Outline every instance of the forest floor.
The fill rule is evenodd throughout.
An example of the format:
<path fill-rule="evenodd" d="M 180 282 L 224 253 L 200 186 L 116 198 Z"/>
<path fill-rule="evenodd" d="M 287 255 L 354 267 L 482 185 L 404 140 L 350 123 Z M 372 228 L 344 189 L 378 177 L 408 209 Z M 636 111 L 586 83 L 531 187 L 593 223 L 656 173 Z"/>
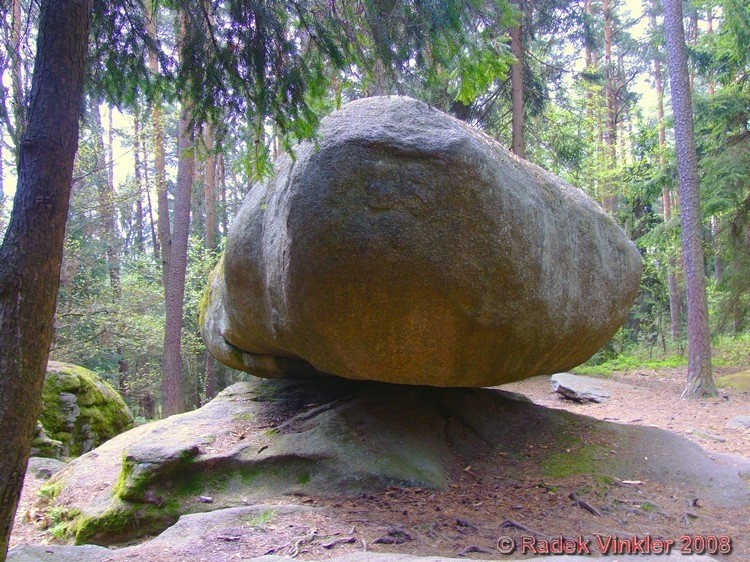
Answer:
<path fill-rule="evenodd" d="M 677 542 L 673 552 L 679 552 L 681 536 L 730 536 L 735 547 L 728 560 L 750 561 L 750 539 L 747 535 L 748 510 L 714 510 L 700 498 L 685 497 L 683 492 L 655 482 L 627 481 L 604 482 L 592 475 L 582 474 L 541 481 L 534 475 L 509 482 L 490 460 L 457 469 L 446 491 L 393 487 L 381 493 L 353 498 L 284 497 L 268 503 L 250 525 L 243 525 L 241 531 L 208 531 L 191 545 L 173 549 L 165 539 L 113 551 L 108 560 L 154 560 L 213 561 L 234 560 L 271 553 L 320 560 L 355 551 L 390 552 L 436 556 L 490 559 L 507 559 L 497 541 L 506 535 L 518 543 L 525 536 L 534 538 L 607 536 L 672 538 Z M 606 403 L 575 403 L 552 393 L 549 377 L 538 377 L 502 387 L 525 395 L 538 404 L 617 423 L 658 427 L 683 436 L 714 454 L 728 454 L 750 458 L 750 429 L 731 428 L 727 423 L 738 415 L 750 415 L 750 392 L 725 389 L 716 399 L 681 400 L 685 368 L 615 373 L 606 379 L 628 386 L 618 387 Z M 41 481 L 28 477 L 10 544 L 54 544 L 53 538 L 35 525 L 34 500 Z M 720 368 L 716 376 L 744 370 Z M 533 463 L 534 451 L 528 450 L 525 458 Z M 602 552 L 593 542 L 592 554 Z"/>

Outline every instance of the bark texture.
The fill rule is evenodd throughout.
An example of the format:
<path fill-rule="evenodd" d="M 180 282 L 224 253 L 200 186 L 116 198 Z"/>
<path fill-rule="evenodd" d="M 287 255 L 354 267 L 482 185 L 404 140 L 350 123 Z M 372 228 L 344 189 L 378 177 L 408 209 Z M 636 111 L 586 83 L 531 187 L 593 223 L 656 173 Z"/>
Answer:
<path fill-rule="evenodd" d="M 605 88 L 606 110 L 606 130 L 605 137 L 607 148 L 608 160 L 607 164 L 613 171 L 617 166 L 617 107 L 615 77 L 615 68 L 612 55 L 613 33 L 612 0 L 603 0 L 604 30 L 604 46 L 606 79 Z M 617 206 L 617 197 L 612 180 L 606 180 L 605 185 L 605 192 L 603 196 L 602 205 L 610 214 L 614 214 Z"/>
<path fill-rule="evenodd" d="M 689 397 L 702 397 L 716 394 L 711 367 L 711 352 L 700 216 L 699 182 L 696 147 L 694 133 L 690 84 L 681 0 L 664 0 L 664 18 L 674 122 L 674 128 L 679 179 L 680 216 L 682 227 L 682 240 L 687 301 L 688 367 L 687 385 L 684 394 Z"/>
<path fill-rule="evenodd" d="M 154 166 L 157 195 L 157 219 L 158 245 L 155 249 L 155 254 L 162 257 L 163 279 L 165 283 L 169 266 L 168 260 L 170 251 L 168 247 L 170 238 L 169 207 L 166 183 L 166 170 L 164 144 L 164 136 L 160 101 L 154 100 L 151 115 L 153 134 Z M 151 38 L 154 42 L 158 41 L 155 10 L 150 1 L 146 3 L 148 7 L 147 30 Z M 157 52 L 149 49 L 148 62 L 150 72 L 156 76 L 159 72 L 159 68 Z"/>
<path fill-rule="evenodd" d="M 73 162 L 77 147 L 82 89 L 92 6 L 91 0 L 44 0 L 40 7 L 37 47 L 27 126 L 21 143 L 18 173 L 18 184 L 10 226 L 0 252 L 0 362 L 0 425 L 4 434 L 0 444 L 0 560 L 4 560 L 38 413 L 49 347 L 53 336 L 53 324 L 72 178 Z"/>
<path fill-rule="evenodd" d="M 191 197 L 193 178 L 194 157 L 190 150 L 193 144 L 190 121 L 190 109 L 188 104 L 183 104 L 179 124 L 177 185 L 173 229 L 169 247 L 163 249 L 164 256 L 169 251 L 168 266 L 165 276 L 166 320 L 164 351 L 163 411 L 164 417 L 186 411 L 185 394 L 182 381 L 181 340 L 184 310 L 185 281 L 190 223 Z"/>
<path fill-rule="evenodd" d="M 524 92 L 523 75 L 523 59 L 524 55 L 523 51 L 522 28 L 519 23 L 519 26 L 511 28 L 509 32 L 511 41 L 511 49 L 516 61 L 511 65 L 511 86 L 512 108 L 512 143 L 511 150 L 517 156 L 525 159 L 524 116 L 524 109 L 523 96 Z M 512 4 L 521 10 L 520 0 L 513 0 Z"/>
<path fill-rule="evenodd" d="M 664 116 L 664 99 L 661 60 L 656 52 L 653 59 L 653 70 L 655 87 L 657 98 L 657 109 L 659 156 L 661 170 L 666 174 L 666 134 Z M 681 294 L 675 271 L 677 263 L 673 255 L 668 257 L 668 288 L 670 308 L 670 326 L 672 339 L 676 341 L 680 338 L 680 334 L 682 303 Z M 670 223 L 672 210 L 672 204 L 671 186 L 665 183 L 662 190 L 663 214 L 665 223 Z M 652 32 L 655 36 L 657 32 L 656 10 L 657 6 L 656 0 L 651 0 L 651 22 Z"/>

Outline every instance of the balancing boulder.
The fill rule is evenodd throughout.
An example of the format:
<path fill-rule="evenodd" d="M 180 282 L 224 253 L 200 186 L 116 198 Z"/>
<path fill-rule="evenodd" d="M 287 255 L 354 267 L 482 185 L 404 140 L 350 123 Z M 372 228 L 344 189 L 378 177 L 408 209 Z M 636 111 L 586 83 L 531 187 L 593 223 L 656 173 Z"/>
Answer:
<path fill-rule="evenodd" d="M 293 159 L 279 161 L 275 178 L 252 188 L 233 223 L 223 260 L 213 273 L 201 307 L 202 334 L 211 353 L 224 364 L 264 377 L 297 377 L 330 374 L 353 379 L 436 386 L 488 386 L 566 370 L 589 359 L 623 323 L 636 294 L 642 269 L 639 253 L 618 225 L 587 195 L 540 168 L 514 156 L 485 134 L 427 105 L 405 97 L 378 97 L 354 101 L 323 120 L 318 141 L 300 144 Z"/>

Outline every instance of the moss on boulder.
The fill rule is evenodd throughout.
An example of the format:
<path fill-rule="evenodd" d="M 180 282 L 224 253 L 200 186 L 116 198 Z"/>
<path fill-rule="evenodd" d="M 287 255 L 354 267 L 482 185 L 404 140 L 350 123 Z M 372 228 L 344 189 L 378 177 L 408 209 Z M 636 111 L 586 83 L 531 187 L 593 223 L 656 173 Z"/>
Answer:
<path fill-rule="evenodd" d="M 717 386 L 724 388 L 729 388 L 743 392 L 750 392 L 750 370 L 727 375 L 717 378 L 716 382 Z"/>
<path fill-rule="evenodd" d="M 60 441 L 50 438 L 42 424 L 37 420 L 34 437 L 31 450 L 31 457 L 36 457 L 58 459 L 62 456 L 63 445 Z"/>
<path fill-rule="evenodd" d="M 40 416 L 40 422 L 49 438 L 62 444 L 61 450 L 62 456 L 77 456 L 87 452 L 116 435 L 132 427 L 133 417 L 123 399 L 112 386 L 90 370 L 75 365 L 49 361 L 43 391 L 43 407 Z"/>

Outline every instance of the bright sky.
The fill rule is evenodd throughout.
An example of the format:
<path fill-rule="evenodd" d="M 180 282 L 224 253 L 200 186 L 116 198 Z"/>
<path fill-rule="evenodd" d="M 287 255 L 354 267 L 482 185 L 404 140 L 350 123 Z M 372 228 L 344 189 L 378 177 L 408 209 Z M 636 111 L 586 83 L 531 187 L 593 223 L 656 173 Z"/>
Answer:
<path fill-rule="evenodd" d="M 115 132 L 113 140 L 114 181 L 116 187 L 126 181 L 128 174 L 133 175 L 134 165 L 134 156 L 131 148 L 123 146 L 122 138 Z M 17 179 L 15 165 L 11 163 L 10 155 L 7 150 L 3 150 L 4 159 L 3 166 L 3 191 L 7 197 L 12 197 L 15 192 Z M 115 131 L 119 130 L 132 135 L 133 127 L 133 121 L 131 116 L 122 114 L 116 108 L 113 112 L 113 127 Z M 106 112 L 106 108 L 102 107 L 101 111 L 105 137 L 105 143 L 108 133 L 108 118 Z M 6 141 L 9 145 L 12 141 L 6 135 Z"/>

